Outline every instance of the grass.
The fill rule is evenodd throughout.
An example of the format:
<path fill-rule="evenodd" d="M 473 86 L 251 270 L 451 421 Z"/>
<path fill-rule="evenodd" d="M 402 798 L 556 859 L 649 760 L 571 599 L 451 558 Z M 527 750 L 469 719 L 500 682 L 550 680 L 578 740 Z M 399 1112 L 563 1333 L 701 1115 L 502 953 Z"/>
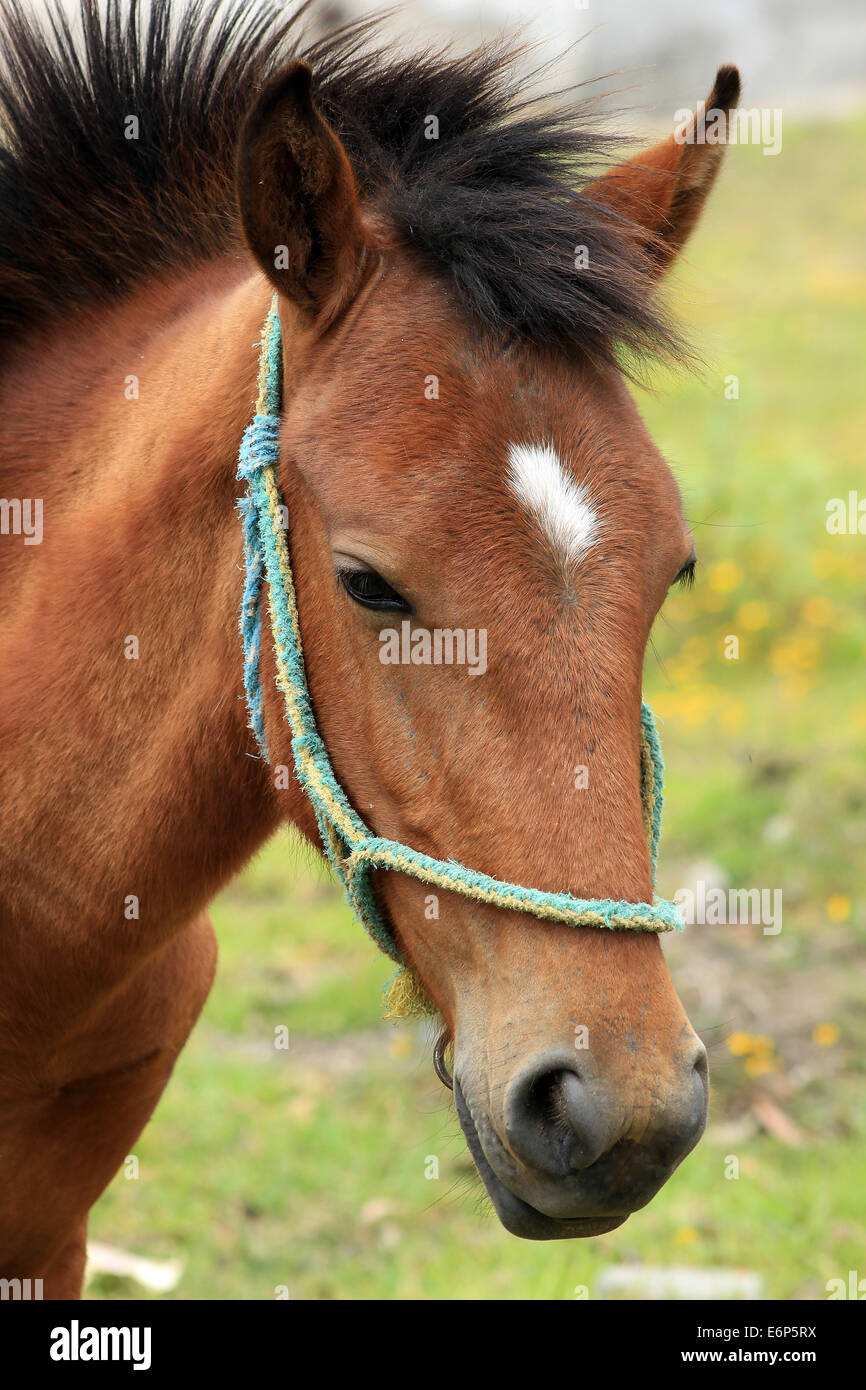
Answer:
<path fill-rule="evenodd" d="M 92 1237 L 155 1258 L 182 1257 L 185 1271 L 171 1297 L 210 1299 L 326 1298 L 571 1299 L 582 1287 L 595 1297 L 602 1269 L 621 1262 L 743 1268 L 760 1274 L 766 1297 L 823 1299 L 827 1280 L 864 1268 L 863 1144 L 866 1137 L 866 984 L 858 967 L 866 934 L 866 691 L 864 687 L 866 536 L 827 534 L 826 503 L 863 483 L 866 405 L 859 381 L 866 330 L 866 120 L 786 129 L 784 153 L 773 159 L 748 146 L 736 147 L 676 285 L 676 299 L 709 363 L 702 379 L 659 379 L 639 404 L 681 482 L 700 557 L 697 587 L 673 594 L 657 624 L 646 670 L 646 692 L 659 717 L 669 772 L 660 890 L 667 895 L 703 874 L 734 885 L 781 887 L 785 927 L 774 937 L 754 927 L 694 928 L 670 946 L 670 965 L 685 1003 L 711 1046 L 712 1118 L 707 1137 L 649 1207 L 598 1240 L 534 1245 L 508 1237 L 483 1201 L 453 1113 L 430 1067 L 429 1039 L 420 1028 L 390 1029 L 379 1021 L 380 987 L 391 970 L 358 930 L 330 882 L 282 833 L 214 906 L 222 956 L 218 983 L 156 1115 L 136 1147 L 139 1178 L 118 1177 L 93 1212 Z M 128 1280 L 97 1274 L 88 1297 L 137 1298 L 142 1291 Z M 275 1029 L 289 1028 L 289 1050 L 274 1047 Z"/>

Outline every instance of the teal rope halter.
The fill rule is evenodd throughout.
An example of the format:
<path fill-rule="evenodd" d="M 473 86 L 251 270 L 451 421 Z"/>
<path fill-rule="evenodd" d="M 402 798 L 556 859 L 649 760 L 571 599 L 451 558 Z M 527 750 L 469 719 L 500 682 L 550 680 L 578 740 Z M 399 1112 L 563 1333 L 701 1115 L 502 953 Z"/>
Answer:
<path fill-rule="evenodd" d="M 278 477 L 282 367 L 280 326 L 275 295 L 262 333 L 256 414 L 242 437 L 237 477 L 247 483 L 247 495 L 237 503 L 243 521 L 246 574 L 240 621 L 245 656 L 244 681 L 251 727 L 264 757 L 268 759 L 260 668 L 263 591 L 266 579 L 279 687 L 284 695 L 296 775 L 314 809 L 324 847 L 359 920 L 380 948 L 404 969 L 389 986 L 390 1017 L 433 1010 L 417 977 L 410 970 L 378 905 L 370 874 L 375 868 L 403 872 L 433 886 L 482 902 L 569 925 L 658 932 L 682 928 L 678 905 L 656 897 L 652 903 L 577 898 L 567 893 L 550 893 L 501 881 L 450 860 L 437 860 L 397 841 L 374 835 L 356 813 L 336 777 L 313 715 L 306 679 L 300 629 Z M 642 803 L 654 884 L 662 811 L 663 760 L 651 709 L 642 701 L 640 730 Z"/>

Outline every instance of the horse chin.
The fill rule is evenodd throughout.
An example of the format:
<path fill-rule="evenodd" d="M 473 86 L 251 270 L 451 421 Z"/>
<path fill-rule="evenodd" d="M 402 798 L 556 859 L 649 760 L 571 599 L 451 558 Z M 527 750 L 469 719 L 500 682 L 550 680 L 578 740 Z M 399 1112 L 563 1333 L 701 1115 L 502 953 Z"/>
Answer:
<path fill-rule="evenodd" d="M 510 1234 L 528 1240 L 546 1240 L 588 1238 L 605 1234 L 624 1224 L 630 1213 L 603 1216 L 563 1218 L 551 1217 L 537 1210 L 511 1191 L 494 1172 L 484 1153 L 473 1118 L 456 1078 L 454 1084 L 454 1098 L 462 1130 L 477 1170 L 501 1223 Z"/>

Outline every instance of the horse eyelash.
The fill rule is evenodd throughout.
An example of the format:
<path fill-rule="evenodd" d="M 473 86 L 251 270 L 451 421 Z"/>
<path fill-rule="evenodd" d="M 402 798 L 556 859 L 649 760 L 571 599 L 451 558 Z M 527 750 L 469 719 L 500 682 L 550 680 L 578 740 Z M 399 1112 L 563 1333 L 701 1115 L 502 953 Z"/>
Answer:
<path fill-rule="evenodd" d="M 695 574 L 697 561 L 691 561 L 682 568 L 676 577 L 675 584 L 689 589 L 693 587 L 695 582 Z"/>

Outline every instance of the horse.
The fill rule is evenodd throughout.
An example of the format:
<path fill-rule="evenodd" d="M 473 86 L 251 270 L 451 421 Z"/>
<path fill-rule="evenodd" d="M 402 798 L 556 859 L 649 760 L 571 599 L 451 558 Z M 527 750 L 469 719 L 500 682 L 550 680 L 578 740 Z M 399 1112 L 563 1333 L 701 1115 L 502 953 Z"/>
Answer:
<path fill-rule="evenodd" d="M 272 644 L 261 640 L 261 714 L 271 761 L 260 757 L 247 714 L 238 623 L 243 557 L 236 455 L 255 402 L 261 328 L 274 295 L 283 339 L 278 463 L 311 704 L 337 777 L 375 833 L 511 883 L 640 905 L 653 900 L 639 783 L 642 662 L 651 626 L 673 582 L 691 580 L 697 558 L 676 482 L 641 420 L 627 381 L 648 355 L 687 356 L 658 290 L 694 225 L 720 168 L 724 143 L 700 139 L 701 112 L 647 151 L 624 150 L 585 100 L 529 101 L 520 45 L 402 55 L 378 44 L 370 20 L 310 42 L 300 13 L 155 0 L 144 18 L 133 0 L 81 0 L 79 36 L 58 10 L 44 23 L 5 0 L 0 107 L 0 455 L 6 516 L 28 501 L 41 529 L 6 526 L 2 538 L 2 868 L 0 911 L 0 1271 L 10 1279 L 42 1279 L 46 1298 L 79 1296 L 89 1211 L 146 1125 L 210 990 L 218 954 L 207 906 L 282 823 L 324 849 L 314 810 L 296 777 Z M 676 995 L 656 932 L 568 926 L 377 869 L 371 880 L 381 914 L 444 1024 L 458 1116 L 479 1175 L 506 1230 L 530 1240 L 589 1237 L 614 1229 L 650 1200 L 701 1136 L 707 1111 L 707 1056 Z M 381 660 L 383 631 L 406 622 L 417 629 L 486 633 L 486 668 Z M 705 110 L 731 112 L 739 94 L 737 69 L 720 68 Z"/>

